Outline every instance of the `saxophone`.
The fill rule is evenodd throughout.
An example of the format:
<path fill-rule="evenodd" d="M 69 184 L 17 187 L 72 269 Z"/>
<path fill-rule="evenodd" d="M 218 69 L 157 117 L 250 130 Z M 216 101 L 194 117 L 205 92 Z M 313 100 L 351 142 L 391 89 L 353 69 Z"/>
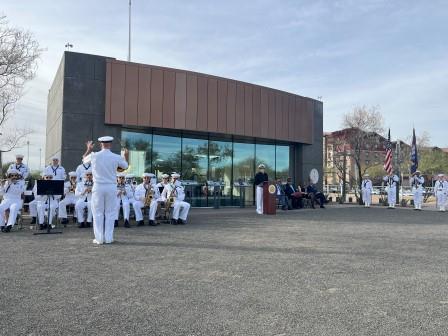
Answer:
<path fill-rule="evenodd" d="M 149 207 L 153 199 L 154 195 L 154 189 L 152 185 L 150 183 L 149 187 L 145 187 L 146 190 L 145 195 L 144 205 L 145 207 Z"/>
<path fill-rule="evenodd" d="M 165 203 L 165 212 L 168 212 L 170 209 L 172 205 L 176 200 L 176 187 L 175 185 L 170 183 L 169 185 L 170 187 L 168 192 L 167 193 L 167 199 Z"/>

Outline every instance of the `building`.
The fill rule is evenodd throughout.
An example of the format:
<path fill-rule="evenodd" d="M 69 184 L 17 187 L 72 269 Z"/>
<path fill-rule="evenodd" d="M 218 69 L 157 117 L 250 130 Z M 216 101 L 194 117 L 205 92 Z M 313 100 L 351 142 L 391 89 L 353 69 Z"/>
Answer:
<path fill-rule="evenodd" d="M 213 201 L 212 185 L 221 185 L 220 199 L 221 205 L 238 205 L 242 196 L 248 204 L 253 203 L 253 192 L 252 179 L 259 163 L 264 163 L 271 178 L 292 176 L 295 181 L 306 182 L 311 169 L 316 168 L 322 177 L 322 132 L 323 105 L 320 101 L 273 89 L 229 79 L 188 71 L 120 61 L 113 58 L 66 51 L 63 57 L 48 95 L 46 146 L 46 160 L 55 155 L 60 155 L 62 164 L 68 169 L 73 169 L 80 163 L 86 141 L 107 134 L 115 137 L 114 150 L 118 152 L 125 145 L 130 151 L 130 172 L 139 175 L 145 171 L 160 173 L 180 172 L 187 187 L 188 196 L 195 206 L 210 206 Z"/>

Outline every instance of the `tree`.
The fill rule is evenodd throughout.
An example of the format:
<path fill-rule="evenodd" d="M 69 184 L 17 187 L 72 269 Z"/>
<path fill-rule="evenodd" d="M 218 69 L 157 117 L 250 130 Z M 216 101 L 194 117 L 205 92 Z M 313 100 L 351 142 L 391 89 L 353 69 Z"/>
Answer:
<path fill-rule="evenodd" d="M 358 189 L 355 189 L 356 194 L 361 188 L 362 180 L 363 176 L 369 169 L 378 165 L 377 159 L 366 159 L 366 153 L 369 153 L 382 150 L 381 136 L 384 132 L 383 122 L 383 118 L 377 106 L 373 106 L 369 108 L 365 106 L 355 107 L 352 112 L 346 113 L 343 117 L 342 126 L 348 130 L 346 136 L 341 140 L 345 155 L 349 157 L 353 160 L 355 172 L 349 176 L 350 180 L 357 185 Z M 362 203 L 362 196 L 357 194 L 356 195 L 360 203 Z"/>
<path fill-rule="evenodd" d="M 1 153 L 11 151 L 15 148 L 22 146 L 26 136 L 30 134 L 31 130 L 27 128 L 21 128 L 9 125 L 7 122 L 15 112 L 15 107 L 22 95 L 25 84 L 30 80 L 34 78 L 37 68 L 37 62 L 42 51 L 39 47 L 39 43 L 35 39 L 32 33 L 23 29 L 10 26 L 5 16 L 0 16 L 0 167 L 1 165 Z"/>

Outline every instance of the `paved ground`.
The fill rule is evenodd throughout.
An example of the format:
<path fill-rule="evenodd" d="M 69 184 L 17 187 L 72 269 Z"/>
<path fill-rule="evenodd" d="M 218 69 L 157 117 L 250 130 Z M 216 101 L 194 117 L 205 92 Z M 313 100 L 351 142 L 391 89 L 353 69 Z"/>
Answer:
<path fill-rule="evenodd" d="M 384 208 L 335 207 L 333 208 L 282 212 L 276 216 L 257 216 L 252 209 L 193 210 L 189 225 L 149 227 L 127 229 L 119 228 L 116 234 L 117 243 L 107 246 L 92 245 L 92 233 L 87 229 L 68 228 L 62 235 L 34 236 L 28 231 L 0 234 L 0 335 L 298 335 L 448 335 L 448 291 L 447 287 L 448 233 L 448 213 L 418 212 L 407 209 L 388 210 Z"/>

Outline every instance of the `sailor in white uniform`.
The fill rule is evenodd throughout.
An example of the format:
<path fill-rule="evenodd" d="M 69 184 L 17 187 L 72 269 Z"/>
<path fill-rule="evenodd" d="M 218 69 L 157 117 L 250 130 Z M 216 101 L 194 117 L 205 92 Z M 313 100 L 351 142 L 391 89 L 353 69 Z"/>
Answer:
<path fill-rule="evenodd" d="M 46 167 L 45 169 L 45 173 L 52 173 L 53 175 L 53 179 L 56 180 L 65 180 L 66 178 L 66 173 L 64 167 L 62 167 L 59 163 L 59 159 L 57 156 L 53 156 L 55 157 L 52 157 L 52 164 Z"/>
<path fill-rule="evenodd" d="M 172 182 L 166 185 L 160 197 L 165 201 L 171 196 L 175 197 L 174 198 L 173 211 L 172 215 L 171 224 L 176 225 L 180 224 L 182 225 L 186 224 L 187 217 L 190 209 L 190 204 L 184 201 L 185 197 L 185 193 L 184 188 L 179 180 L 181 174 L 175 173 L 171 174 Z"/>
<path fill-rule="evenodd" d="M 411 178 L 411 183 L 414 200 L 414 209 L 417 210 L 422 210 L 423 197 L 423 190 L 424 178 L 419 170 L 417 170 Z"/>
<path fill-rule="evenodd" d="M 369 177 L 369 174 L 365 173 L 362 182 L 362 198 L 364 202 L 365 207 L 367 207 L 367 208 L 371 206 L 372 192 L 373 189 L 372 182 Z"/>
<path fill-rule="evenodd" d="M 69 180 L 64 183 L 64 199 L 59 202 L 58 214 L 58 218 L 61 219 L 61 224 L 68 224 L 67 215 L 67 206 L 76 204 L 77 198 L 75 195 L 75 192 L 77 184 L 77 177 L 76 172 L 71 171 L 73 172 L 69 172 Z"/>
<path fill-rule="evenodd" d="M 141 206 L 135 197 L 135 192 L 137 185 L 134 174 L 126 174 L 125 178 L 126 182 L 126 196 L 130 205 L 132 205 L 134 211 L 136 223 L 140 226 L 142 225 L 143 217 L 142 210 Z"/>
<path fill-rule="evenodd" d="M 91 163 L 92 167 L 94 185 L 92 192 L 92 208 L 94 232 L 95 238 L 93 241 L 95 244 L 112 243 L 113 241 L 114 224 L 116 207 L 116 174 L 117 170 L 124 170 L 128 168 L 128 152 L 126 148 L 124 151 L 124 158 L 111 152 L 113 137 L 107 136 L 97 139 L 101 144 L 102 151 L 97 152 L 93 152 L 94 144 L 92 140 L 86 143 L 87 148 L 83 158 L 83 164 Z"/>
<path fill-rule="evenodd" d="M 129 220 L 130 212 L 130 206 L 129 199 L 127 194 L 131 191 L 125 182 L 125 178 L 126 174 L 122 173 L 118 173 L 117 175 L 116 208 L 116 212 L 114 226 L 117 227 L 118 225 L 118 220 L 121 207 L 123 210 L 124 223 L 124 227 L 129 228 L 130 226 Z"/>
<path fill-rule="evenodd" d="M 86 171 L 91 171 L 91 164 L 89 163 L 86 164 L 82 163 L 76 168 L 76 172 L 77 180 L 78 182 L 82 182 L 84 175 Z"/>
<path fill-rule="evenodd" d="M 151 173 L 144 173 L 142 176 L 143 182 L 136 187 L 135 193 L 135 197 L 138 202 L 138 205 L 142 208 L 144 207 L 146 198 L 148 193 L 152 193 L 152 199 L 150 203 L 149 210 L 149 226 L 155 226 L 159 224 L 155 220 L 155 218 L 159 202 L 158 201 L 160 197 L 160 193 L 159 189 L 156 184 L 155 175 Z"/>
<path fill-rule="evenodd" d="M 84 177 L 83 182 L 77 183 L 75 193 L 76 199 L 75 210 L 77 215 L 78 225 L 79 228 L 90 227 L 92 222 L 92 191 L 94 183 L 93 180 L 92 171 L 88 170 L 84 172 Z M 87 208 L 87 215 L 86 224 L 84 224 L 84 212 Z"/>
<path fill-rule="evenodd" d="M 388 198 L 388 208 L 391 209 L 395 209 L 396 197 L 396 192 L 397 184 L 399 180 L 398 176 L 392 173 L 388 175 L 383 177 L 383 181 L 386 182 L 386 187 Z"/>
<path fill-rule="evenodd" d="M 33 189 L 33 193 L 37 202 L 37 213 L 38 217 L 39 229 L 42 230 L 47 227 L 47 223 L 45 223 L 45 212 L 50 210 L 47 216 L 49 219 L 49 224 L 52 225 L 53 217 L 56 217 L 59 201 L 61 197 L 60 195 L 37 195 L 37 182 Z M 43 180 L 53 180 L 54 176 L 52 172 L 46 170 L 43 174 Z"/>
<path fill-rule="evenodd" d="M 22 181 L 25 185 L 25 180 L 28 179 L 29 175 L 29 169 L 27 165 L 23 163 L 23 158 L 25 157 L 21 154 L 17 154 L 16 157 L 16 162 L 11 164 L 8 169 L 9 170 L 14 169 L 18 170 L 21 174 L 21 179 L 18 181 Z"/>
<path fill-rule="evenodd" d="M 14 225 L 16 221 L 17 216 L 22 207 L 22 195 L 25 190 L 24 184 L 20 182 L 20 170 L 14 169 L 8 169 L 7 174 L 7 180 L 0 185 L 0 194 L 4 197 L 0 204 L 0 222 L 1 232 L 10 232 Z M 9 208 L 9 216 L 7 224 L 5 218 L 5 213 Z"/>
<path fill-rule="evenodd" d="M 439 210 L 439 211 L 444 212 L 445 210 L 446 202 L 448 187 L 448 181 L 445 180 L 444 174 L 439 174 L 438 176 L 438 180 L 435 182 L 434 187 L 434 191 L 436 198 L 436 205 Z"/>

